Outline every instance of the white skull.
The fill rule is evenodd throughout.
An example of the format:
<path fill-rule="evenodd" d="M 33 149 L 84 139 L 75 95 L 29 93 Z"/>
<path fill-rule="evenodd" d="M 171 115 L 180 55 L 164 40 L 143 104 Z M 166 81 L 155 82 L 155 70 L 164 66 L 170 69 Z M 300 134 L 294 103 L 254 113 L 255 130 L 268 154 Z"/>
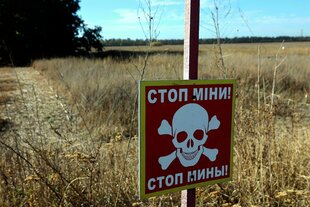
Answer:
<path fill-rule="evenodd" d="M 186 167 L 195 165 L 199 160 L 203 152 L 203 146 L 207 140 L 208 136 L 207 136 L 209 121 L 209 117 L 207 112 L 204 108 L 197 104 L 187 104 L 179 109 L 174 115 L 172 122 L 172 132 L 173 138 L 172 142 L 177 149 L 177 155 L 182 165 Z"/>
<path fill-rule="evenodd" d="M 177 156 L 181 163 L 185 167 L 194 166 L 199 160 L 202 154 L 209 158 L 210 161 L 215 161 L 218 154 L 218 149 L 210 149 L 203 146 L 208 139 L 207 132 L 213 130 L 218 129 L 220 125 L 220 122 L 215 115 L 209 120 L 208 112 L 204 108 L 197 104 L 193 103 L 183 106 L 177 110 L 173 117 L 172 127 L 166 119 L 162 120 L 161 124 L 158 129 L 158 135 L 168 135 L 173 136 L 172 142 L 176 149 L 176 150 L 168 155 L 160 157 L 158 161 L 164 171 L 169 167 L 171 163 Z"/>

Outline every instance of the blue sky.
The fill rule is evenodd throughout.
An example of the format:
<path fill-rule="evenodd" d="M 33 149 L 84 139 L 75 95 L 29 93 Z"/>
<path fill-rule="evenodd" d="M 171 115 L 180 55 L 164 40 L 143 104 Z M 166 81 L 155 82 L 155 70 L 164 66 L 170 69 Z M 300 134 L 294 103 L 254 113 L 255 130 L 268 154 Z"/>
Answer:
<path fill-rule="evenodd" d="M 310 36 L 310 0 L 215 0 L 218 4 L 219 12 L 219 21 L 221 36 L 226 37 L 255 36 L 278 36 L 283 35 L 298 36 L 302 35 L 306 36 Z M 102 27 L 102 35 L 104 39 L 119 38 L 144 39 L 145 37 L 142 27 L 146 30 L 146 23 L 143 16 L 144 14 L 141 8 L 147 8 L 144 5 L 145 0 L 81 0 L 80 5 L 81 9 L 78 13 L 89 27 L 97 25 Z M 184 36 L 184 0 L 151 0 L 153 4 L 153 11 L 157 10 L 154 20 L 159 32 L 158 39 L 182 39 Z M 200 27 L 200 38 L 211 38 L 215 37 L 215 32 L 211 16 L 215 11 L 214 0 L 201 0 Z M 139 22 L 139 16 L 141 21 Z"/>

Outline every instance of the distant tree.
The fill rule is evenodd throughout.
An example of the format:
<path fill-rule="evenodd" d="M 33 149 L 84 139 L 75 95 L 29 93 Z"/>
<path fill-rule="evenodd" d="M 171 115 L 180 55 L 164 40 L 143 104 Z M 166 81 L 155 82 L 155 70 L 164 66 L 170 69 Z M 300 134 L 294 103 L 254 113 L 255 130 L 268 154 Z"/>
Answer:
<path fill-rule="evenodd" d="M 81 18 L 76 14 L 79 9 L 79 0 L 0 0 L 0 61 L 5 62 L 10 62 L 13 64 L 22 64 L 29 63 L 32 59 L 45 57 L 62 56 L 72 55 L 84 48 L 84 52 L 89 52 L 93 43 L 98 50 L 100 47 L 97 40 L 101 39 L 100 33 L 101 28 L 90 29 L 86 28 Z M 83 41 L 79 36 L 79 32 L 84 32 L 82 36 Z M 88 37 L 90 40 L 86 41 Z"/>

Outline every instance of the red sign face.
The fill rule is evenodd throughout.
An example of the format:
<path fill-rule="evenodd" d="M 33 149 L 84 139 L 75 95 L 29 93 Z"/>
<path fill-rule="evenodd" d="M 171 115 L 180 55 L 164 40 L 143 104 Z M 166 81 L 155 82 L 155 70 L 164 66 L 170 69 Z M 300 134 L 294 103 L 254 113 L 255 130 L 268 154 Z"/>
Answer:
<path fill-rule="evenodd" d="M 139 131 L 140 167 L 139 171 L 140 197 L 145 198 L 165 193 L 232 180 L 232 159 L 233 125 L 235 82 L 234 80 L 221 80 L 211 81 L 203 80 L 195 81 L 191 80 L 189 81 L 174 81 L 140 82 L 139 123 Z"/>

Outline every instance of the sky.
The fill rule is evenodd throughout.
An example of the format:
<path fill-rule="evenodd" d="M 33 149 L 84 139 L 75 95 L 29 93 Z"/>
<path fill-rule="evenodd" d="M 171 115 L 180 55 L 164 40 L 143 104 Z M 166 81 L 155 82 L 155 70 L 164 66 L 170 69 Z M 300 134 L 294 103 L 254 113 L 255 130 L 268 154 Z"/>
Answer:
<path fill-rule="evenodd" d="M 217 2 L 220 37 L 264 36 L 274 37 L 277 36 L 310 36 L 310 0 L 200 0 L 200 38 L 212 38 L 216 37 L 214 23 L 212 19 L 212 15 L 217 13 L 213 2 Z M 80 0 L 80 10 L 78 14 L 89 27 L 102 26 L 102 35 L 104 39 L 120 38 L 123 39 L 145 39 L 145 34 L 148 34 L 148 25 L 144 17 L 148 12 L 148 6 L 145 5 L 146 0 Z M 154 28 L 157 28 L 157 39 L 184 39 L 184 4 L 185 0 L 150 0 L 152 4 L 152 15 L 154 24 Z"/>

